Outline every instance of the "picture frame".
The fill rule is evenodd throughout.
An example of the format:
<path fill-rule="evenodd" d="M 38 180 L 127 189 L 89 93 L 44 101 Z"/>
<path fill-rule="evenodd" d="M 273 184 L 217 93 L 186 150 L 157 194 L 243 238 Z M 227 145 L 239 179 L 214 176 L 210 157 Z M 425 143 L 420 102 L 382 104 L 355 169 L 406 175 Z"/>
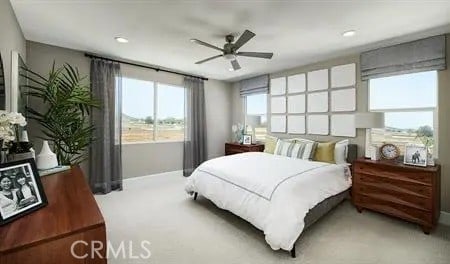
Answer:
<path fill-rule="evenodd" d="M 23 216 L 33 212 L 47 205 L 48 203 L 34 159 L 26 159 L 22 160 L 0 164 L 0 226 L 11 222 Z"/>
<path fill-rule="evenodd" d="M 250 135 L 243 135 L 243 145 L 251 145 L 252 143 L 252 136 Z"/>
<path fill-rule="evenodd" d="M 416 166 L 427 167 L 428 151 L 427 147 L 419 145 L 406 145 L 405 148 L 404 160 L 404 164 Z"/>

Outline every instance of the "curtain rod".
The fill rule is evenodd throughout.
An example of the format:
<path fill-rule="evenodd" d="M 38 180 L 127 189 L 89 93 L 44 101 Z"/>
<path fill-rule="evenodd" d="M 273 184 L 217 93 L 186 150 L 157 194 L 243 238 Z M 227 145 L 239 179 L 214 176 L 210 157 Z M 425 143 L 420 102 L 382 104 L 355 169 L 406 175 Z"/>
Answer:
<path fill-rule="evenodd" d="M 182 73 L 174 71 L 155 67 L 142 64 L 124 61 L 123 60 L 113 59 L 107 57 L 103 57 L 98 55 L 87 53 L 85 53 L 85 57 L 101 59 L 119 63 L 124 64 L 140 67 L 154 70 L 158 72 L 158 71 L 170 73 L 184 76 L 189 77 L 198 78 L 206 81 L 209 79 L 204 77 L 187 74 Z"/>

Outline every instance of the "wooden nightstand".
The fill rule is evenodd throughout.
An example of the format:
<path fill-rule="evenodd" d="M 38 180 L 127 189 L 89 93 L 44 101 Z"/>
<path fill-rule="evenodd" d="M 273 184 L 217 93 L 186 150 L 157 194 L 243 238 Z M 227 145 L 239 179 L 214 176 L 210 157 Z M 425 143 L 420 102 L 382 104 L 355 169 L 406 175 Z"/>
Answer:
<path fill-rule="evenodd" d="M 428 167 L 417 167 L 391 161 L 374 161 L 366 159 L 357 159 L 353 165 L 353 175 L 352 198 L 353 203 L 359 212 L 364 208 L 386 214 L 419 224 L 422 228 L 424 233 L 429 234 L 432 229 L 437 225 L 440 212 L 440 166 Z"/>
<path fill-rule="evenodd" d="M 250 145 L 246 145 L 237 143 L 225 143 L 225 155 L 229 155 L 247 152 L 263 152 L 264 150 L 264 144 L 260 144 L 258 143 Z"/>

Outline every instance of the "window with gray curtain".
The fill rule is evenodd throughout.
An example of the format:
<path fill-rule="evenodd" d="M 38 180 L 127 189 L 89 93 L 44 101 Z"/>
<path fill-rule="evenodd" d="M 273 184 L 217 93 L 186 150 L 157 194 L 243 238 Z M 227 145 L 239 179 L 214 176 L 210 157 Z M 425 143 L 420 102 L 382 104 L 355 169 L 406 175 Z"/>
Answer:
<path fill-rule="evenodd" d="M 185 135 L 183 155 L 183 176 L 190 176 L 193 171 L 203 162 L 207 159 L 207 144 L 206 121 L 205 104 L 204 81 L 198 78 L 186 77 L 184 79 L 185 95 Z"/>
<path fill-rule="evenodd" d="M 94 132 L 95 139 L 90 148 L 89 179 L 90 187 L 94 193 L 108 193 L 114 190 L 122 190 L 122 169 L 121 146 L 121 117 L 122 109 L 121 105 L 122 101 L 121 78 L 120 64 L 105 60 L 92 58 L 91 63 L 91 89 L 94 97 L 100 100 L 101 108 L 92 110 L 91 121 L 96 128 Z"/>
<path fill-rule="evenodd" d="M 360 59 L 361 79 L 365 80 L 402 74 L 446 69 L 446 39 L 445 35 L 441 35 L 419 40 L 374 50 L 362 53 Z"/>

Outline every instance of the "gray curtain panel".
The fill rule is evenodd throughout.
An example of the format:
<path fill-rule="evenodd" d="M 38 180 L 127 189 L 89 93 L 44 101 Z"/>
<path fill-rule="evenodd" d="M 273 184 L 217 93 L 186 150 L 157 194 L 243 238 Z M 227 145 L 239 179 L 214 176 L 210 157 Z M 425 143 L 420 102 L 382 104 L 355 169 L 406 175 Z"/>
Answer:
<path fill-rule="evenodd" d="M 364 80 L 401 74 L 435 70 L 442 70 L 446 69 L 446 39 L 445 35 L 441 35 L 419 40 L 378 49 L 362 53 L 360 59 L 361 79 Z"/>
<path fill-rule="evenodd" d="M 91 122 L 95 125 L 96 129 L 94 133 L 95 139 L 90 149 L 89 178 L 90 187 L 94 193 L 101 193 L 105 194 L 115 190 L 122 190 L 122 169 L 121 146 L 121 114 L 122 110 L 121 103 L 122 97 L 120 64 L 114 62 L 98 59 L 91 59 L 91 89 L 94 97 L 100 99 L 101 107 L 98 109 L 93 109 L 91 117 Z"/>
<path fill-rule="evenodd" d="M 262 75 L 253 78 L 247 79 L 240 81 L 240 96 L 245 96 L 255 94 L 268 94 L 269 92 L 269 75 Z"/>
<path fill-rule="evenodd" d="M 183 176 L 190 176 L 193 171 L 203 162 L 207 159 L 207 144 L 206 121 L 205 105 L 204 84 L 203 80 L 197 78 L 185 77 L 184 79 L 185 95 L 185 134 L 183 158 Z"/>

